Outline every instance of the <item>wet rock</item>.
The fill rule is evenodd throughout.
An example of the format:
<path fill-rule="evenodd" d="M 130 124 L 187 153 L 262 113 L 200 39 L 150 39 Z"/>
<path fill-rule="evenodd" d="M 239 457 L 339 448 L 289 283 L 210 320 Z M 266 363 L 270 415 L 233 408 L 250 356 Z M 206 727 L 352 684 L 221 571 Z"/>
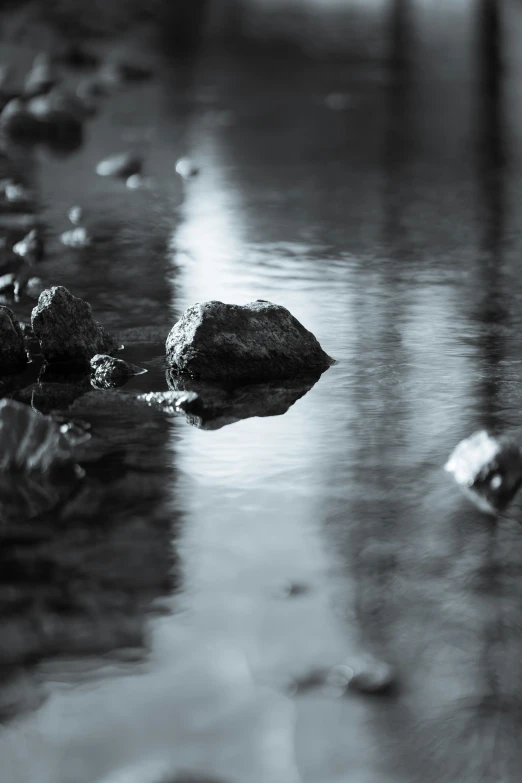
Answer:
<path fill-rule="evenodd" d="M 46 288 L 46 283 L 39 277 L 30 277 L 27 282 L 23 291 L 27 296 L 34 299 L 38 299 L 40 295 Z M 17 289 L 15 285 L 15 296 L 23 292 L 21 291 L 17 292 Z"/>
<path fill-rule="evenodd" d="M 63 93 L 54 91 L 46 95 L 37 97 L 30 100 L 27 105 L 27 110 L 38 124 L 38 131 L 39 139 L 52 145 L 54 144 L 77 143 L 82 137 L 82 122 L 88 116 L 85 107 L 78 102 L 74 103 Z"/>
<path fill-rule="evenodd" d="M 29 112 L 24 102 L 18 98 L 14 98 L 7 103 L 0 114 L 0 129 L 14 139 L 25 141 L 31 141 L 38 137 L 40 133 L 40 128 L 38 120 Z"/>
<path fill-rule="evenodd" d="M 87 229 L 84 227 L 77 227 L 73 229 L 63 232 L 60 237 L 61 243 L 65 246 L 77 249 L 81 249 L 89 246 L 91 242 Z"/>
<path fill-rule="evenodd" d="M 237 383 L 289 378 L 326 370 L 333 361 L 322 349 L 316 338 L 284 307 L 259 300 L 243 306 L 233 305 L 215 301 L 197 304 L 189 308 L 171 330 L 166 342 L 167 363 L 178 373 L 197 378 Z"/>
<path fill-rule="evenodd" d="M 79 226 L 83 218 L 83 209 L 79 206 L 73 206 L 67 211 L 67 216 L 72 224 L 76 226 Z"/>
<path fill-rule="evenodd" d="M 183 411 L 196 414 L 198 416 L 203 414 L 205 410 L 205 404 L 201 397 L 196 393 L 178 392 L 169 391 L 171 392 L 150 392 L 143 394 L 137 395 L 136 400 L 144 403 L 148 406 L 165 415 L 172 415 Z"/>
<path fill-rule="evenodd" d="M 199 174 L 199 169 L 191 159 L 187 157 L 182 157 L 176 162 L 175 167 L 175 171 L 184 179 L 191 179 Z"/>
<path fill-rule="evenodd" d="M 513 499 L 522 484 L 522 451 L 519 446 L 508 438 L 497 438 L 484 431 L 479 431 L 459 443 L 451 455 L 445 466 L 445 470 L 449 472 L 468 497 L 483 511 L 494 514 L 505 509 Z"/>
<path fill-rule="evenodd" d="M 0 305 L 0 375 L 4 375 L 22 370 L 27 365 L 27 358 L 23 334 L 19 324 L 13 312 L 6 306 Z"/>
<path fill-rule="evenodd" d="M 0 196 L 4 202 L 17 208 L 31 206 L 32 198 L 31 193 L 25 186 L 10 179 L 0 180 Z"/>
<path fill-rule="evenodd" d="M 40 262 L 44 256 L 44 245 L 42 236 L 38 228 L 34 228 L 19 242 L 13 246 L 14 253 L 20 257 L 26 262 L 31 265 Z"/>
<path fill-rule="evenodd" d="M 0 277 L 0 296 L 4 298 L 10 299 L 14 298 L 14 293 L 16 281 L 16 273 L 6 273 Z"/>
<path fill-rule="evenodd" d="M 101 176 L 105 176 L 126 179 L 133 175 L 141 173 L 143 164 L 142 157 L 133 153 L 121 153 L 109 157 L 101 161 L 96 168 L 96 173 Z"/>
<path fill-rule="evenodd" d="M 131 190 L 135 190 L 139 189 L 150 188 L 154 186 L 154 181 L 150 178 L 146 178 L 139 174 L 135 174 L 126 179 L 126 187 Z"/>
<path fill-rule="evenodd" d="M 72 439 L 66 426 L 58 424 L 52 419 L 33 410 L 28 406 L 13 400 L 2 399 L 0 403 L 0 471 L 8 471 L 45 474 L 55 468 L 74 463 L 73 448 L 79 441 L 77 432 Z M 85 432 L 85 440 L 91 437 Z"/>
<path fill-rule="evenodd" d="M 50 91 L 55 85 L 57 81 L 53 67 L 48 56 L 44 54 L 38 56 L 35 60 L 32 68 L 25 78 L 23 92 L 26 97 L 31 97 L 44 94 Z"/>
<path fill-rule="evenodd" d="M 38 339 L 45 359 L 51 363 L 60 362 L 89 367 L 90 359 L 97 353 L 112 353 L 118 349 L 118 344 L 102 327 L 93 320 L 89 304 L 74 296 L 63 285 L 42 291 L 37 306 L 33 309 L 31 322 L 34 333 Z"/>
<path fill-rule="evenodd" d="M 137 375 L 144 374 L 147 370 L 108 355 L 97 354 L 92 358 L 90 363 L 92 376 L 91 382 L 95 388 L 113 388 L 121 386 L 131 377 Z"/>

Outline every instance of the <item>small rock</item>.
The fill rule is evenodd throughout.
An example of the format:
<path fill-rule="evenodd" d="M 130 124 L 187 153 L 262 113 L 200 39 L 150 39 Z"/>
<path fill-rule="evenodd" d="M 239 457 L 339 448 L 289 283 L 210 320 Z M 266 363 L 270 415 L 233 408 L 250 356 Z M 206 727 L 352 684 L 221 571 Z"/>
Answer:
<path fill-rule="evenodd" d="M 332 364 L 332 360 L 322 349 L 316 338 L 284 307 L 260 300 L 243 306 L 233 305 L 215 301 L 197 304 L 189 308 L 171 330 L 166 342 L 167 364 L 178 373 L 197 378 L 244 383 L 286 378 L 325 370 Z"/>
<path fill-rule="evenodd" d="M 186 157 L 181 157 L 176 163 L 175 167 L 175 171 L 184 179 L 189 179 L 194 177 L 199 174 L 199 169 L 193 162 L 190 158 Z"/>
<path fill-rule="evenodd" d="M 34 227 L 21 241 L 14 245 L 13 252 L 31 265 L 40 261 L 41 261 L 44 255 L 44 246 L 42 237 L 38 229 Z"/>
<path fill-rule="evenodd" d="M 126 179 L 126 187 L 131 190 L 141 189 L 145 188 L 149 188 L 153 186 L 153 181 L 149 178 L 145 178 L 139 174 L 135 174 Z"/>
<path fill-rule="evenodd" d="M 101 176 L 107 176 L 126 179 L 135 174 L 141 174 L 143 163 L 142 157 L 132 153 L 121 153 L 102 160 L 96 167 L 96 173 Z"/>
<path fill-rule="evenodd" d="M 39 341 L 43 354 L 48 362 L 70 363 L 72 365 L 88 366 L 92 357 L 100 352 L 109 353 L 118 350 L 118 344 L 103 328 L 93 320 L 89 303 L 73 296 L 63 285 L 42 291 L 37 305 L 32 312 L 31 324 L 35 335 Z"/>
<path fill-rule="evenodd" d="M 86 228 L 84 227 L 77 227 L 77 228 L 63 232 L 60 237 L 60 241 L 66 246 L 78 249 L 84 248 L 90 245 L 90 238 Z"/>
<path fill-rule="evenodd" d="M 353 105 L 353 98 L 349 94 L 345 93 L 332 93 L 327 95 L 325 99 L 325 105 L 330 109 L 336 111 L 341 111 L 345 110 L 349 108 Z"/>
<path fill-rule="evenodd" d="M 147 370 L 108 355 L 98 354 L 92 358 L 90 362 L 93 384 L 97 388 L 112 388 L 123 385 L 131 376 L 144 374 Z"/>
<path fill-rule="evenodd" d="M 73 102 L 63 93 L 54 91 L 46 95 L 33 98 L 27 103 L 27 110 L 39 124 L 39 130 L 40 138 L 44 141 L 61 141 L 70 138 L 74 140 L 82 137 L 82 123 L 87 115 L 85 108 L 82 104 Z"/>
<path fill-rule="evenodd" d="M 0 180 L 0 193 L 9 204 L 26 206 L 30 204 L 32 200 L 30 192 L 26 187 L 19 183 L 17 183 L 11 179 L 7 179 L 3 180 Z"/>
<path fill-rule="evenodd" d="M 67 211 L 67 216 L 72 224 L 76 226 L 80 225 L 83 217 L 83 209 L 79 206 L 73 206 Z"/>
<path fill-rule="evenodd" d="M 452 474 L 456 482 L 470 499 L 483 511 L 494 514 L 506 508 L 522 485 L 522 451 L 516 443 L 504 438 L 498 439 L 483 431 L 479 431 L 459 443 L 451 455 L 445 466 L 445 470 Z"/>
<path fill-rule="evenodd" d="M 16 275 L 13 273 L 8 273 L 0 276 L 0 295 L 11 298 L 14 296 L 14 291 L 16 279 Z"/>
<path fill-rule="evenodd" d="M 0 403 L 0 471 L 20 471 L 45 474 L 55 467 L 62 467 L 66 463 L 73 463 L 72 441 L 64 428 L 52 419 L 33 410 L 27 405 L 4 398 Z M 77 445 L 80 439 L 75 431 L 73 444 Z M 84 433 L 83 442 L 91 437 L 88 433 Z"/>
<path fill-rule="evenodd" d="M 28 111 L 24 102 L 18 98 L 12 98 L 4 107 L 0 115 L 0 129 L 15 139 L 30 140 L 37 138 L 40 132 L 39 124 L 35 117 Z"/>
<path fill-rule="evenodd" d="M 23 334 L 19 324 L 13 312 L 6 306 L 0 305 L 0 374 L 5 375 L 23 370 L 27 363 L 27 358 Z"/>
<path fill-rule="evenodd" d="M 31 97 L 44 94 L 50 91 L 55 85 L 57 81 L 52 65 L 49 59 L 46 55 L 41 55 L 36 58 L 32 68 L 25 78 L 23 92 L 26 97 Z"/>

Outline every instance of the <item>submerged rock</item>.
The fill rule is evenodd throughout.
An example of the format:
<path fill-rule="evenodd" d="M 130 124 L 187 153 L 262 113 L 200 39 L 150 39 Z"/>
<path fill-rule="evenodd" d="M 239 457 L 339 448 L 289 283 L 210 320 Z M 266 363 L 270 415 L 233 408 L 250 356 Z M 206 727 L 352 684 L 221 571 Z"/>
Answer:
<path fill-rule="evenodd" d="M 31 97 L 47 93 L 54 87 L 57 81 L 55 73 L 49 58 L 45 54 L 38 56 L 35 60 L 32 68 L 27 75 L 25 79 L 23 92 L 26 97 Z"/>
<path fill-rule="evenodd" d="M 199 169 L 191 159 L 187 157 L 181 157 L 176 163 L 175 167 L 175 171 L 184 179 L 189 179 L 194 177 L 199 174 Z"/>
<path fill-rule="evenodd" d="M 147 370 L 108 355 L 98 354 L 92 358 L 90 363 L 92 376 L 92 383 L 95 388 L 114 388 L 123 385 L 130 377 L 146 373 Z"/>
<path fill-rule="evenodd" d="M 13 246 L 13 251 L 14 253 L 19 256 L 30 265 L 40 262 L 43 258 L 44 254 L 44 243 L 39 229 L 34 228 L 19 242 Z"/>
<path fill-rule="evenodd" d="M 451 455 L 445 466 L 445 470 L 452 474 L 456 482 L 470 499 L 482 510 L 493 515 L 506 508 L 522 485 L 522 450 L 517 444 L 506 438 L 497 439 L 484 431 L 479 431 L 459 443 Z"/>
<path fill-rule="evenodd" d="M 24 337 L 19 323 L 14 314 L 7 306 L 0 305 L 0 375 L 8 374 L 20 371 L 27 365 L 27 358 L 24 341 Z"/>
<path fill-rule="evenodd" d="M 77 226 L 79 227 L 63 232 L 60 236 L 60 240 L 63 245 L 77 249 L 81 249 L 89 246 L 91 241 L 88 233 L 85 227 Z"/>
<path fill-rule="evenodd" d="M 286 308 L 261 300 L 242 306 L 213 301 L 197 304 L 189 308 L 171 330 L 166 342 L 167 364 L 180 374 L 197 378 L 237 383 L 281 379 L 324 371 L 332 364 L 332 360 L 322 349 L 314 335 L 303 327 Z"/>
<path fill-rule="evenodd" d="M 90 435 L 85 433 L 83 439 L 78 437 L 76 430 L 71 438 L 69 427 L 63 424 L 58 424 L 51 418 L 38 413 L 28 406 L 10 399 L 2 399 L 0 403 L 0 471 L 9 471 L 46 474 L 56 467 L 62 468 L 64 464 L 74 463 L 73 447 L 83 440 L 89 439 Z"/>
<path fill-rule="evenodd" d="M 31 324 L 35 335 L 39 341 L 45 359 L 49 362 L 70 363 L 74 365 L 88 366 L 92 357 L 100 352 L 111 353 L 118 349 L 118 344 L 92 317 L 90 304 L 74 296 L 64 286 L 57 286 L 43 291 L 36 306 L 32 312 Z"/>
<path fill-rule="evenodd" d="M 131 176 L 142 172 L 143 160 L 141 156 L 131 153 L 121 153 L 109 157 L 101 161 L 96 168 L 96 173 L 101 176 L 108 176 L 118 178 L 127 179 Z"/>

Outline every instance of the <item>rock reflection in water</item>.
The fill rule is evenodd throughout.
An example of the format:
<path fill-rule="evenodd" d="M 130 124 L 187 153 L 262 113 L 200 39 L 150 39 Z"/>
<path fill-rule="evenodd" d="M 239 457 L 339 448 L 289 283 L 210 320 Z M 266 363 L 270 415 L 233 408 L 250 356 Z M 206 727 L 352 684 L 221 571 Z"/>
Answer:
<path fill-rule="evenodd" d="M 172 391 L 194 392 L 200 396 L 203 408 L 201 414 L 187 414 L 188 423 L 201 429 L 216 430 L 244 419 L 252 417 L 263 417 L 284 415 L 292 405 L 309 391 L 320 378 L 321 373 L 284 381 L 277 381 L 227 388 L 219 384 L 185 378 L 167 369 L 167 384 Z"/>

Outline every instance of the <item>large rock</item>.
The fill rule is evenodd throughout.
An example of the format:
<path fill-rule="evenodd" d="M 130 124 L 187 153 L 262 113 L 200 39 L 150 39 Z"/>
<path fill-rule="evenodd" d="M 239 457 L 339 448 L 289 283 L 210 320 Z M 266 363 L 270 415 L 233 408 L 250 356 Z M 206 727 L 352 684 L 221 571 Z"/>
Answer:
<path fill-rule="evenodd" d="M 494 514 L 506 508 L 522 485 L 522 452 L 518 444 L 504 438 L 498 439 L 483 431 L 479 431 L 459 443 L 452 453 L 445 467 L 465 493 L 481 510 Z"/>
<path fill-rule="evenodd" d="M 112 353 L 118 349 L 118 344 L 92 317 L 90 304 L 74 296 L 63 285 L 44 290 L 39 298 L 38 305 L 33 309 L 31 322 L 34 333 L 39 342 L 45 359 L 49 362 L 69 363 L 88 367 L 92 357 L 99 353 Z"/>
<path fill-rule="evenodd" d="M 13 312 L 6 306 L 0 305 L 0 375 L 13 373 L 24 369 L 27 363 L 27 357 L 25 349 L 23 333 L 17 320 Z"/>
<path fill-rule="evenodd" d="M 179 373 L 193 377 L 237 384 L 286 378 L 301 375 L 308 375 L 325 370 L 333 361 L 322 349 L 318 341 L 286 308 L 261 300 L 242 306 L 214 301 L 196 304 L 188 309 L 172 329 L 166 341 L 167 364 Z"/>

